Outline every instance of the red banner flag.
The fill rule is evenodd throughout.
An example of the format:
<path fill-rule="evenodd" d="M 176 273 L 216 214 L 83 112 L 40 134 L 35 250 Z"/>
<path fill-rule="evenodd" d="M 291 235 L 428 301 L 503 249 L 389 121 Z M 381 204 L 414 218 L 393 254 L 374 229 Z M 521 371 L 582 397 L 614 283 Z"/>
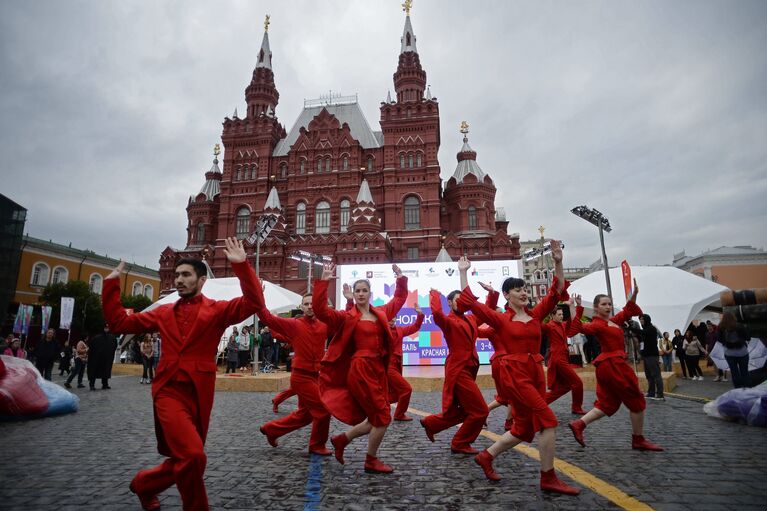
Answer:
<path fill-rule="evenodd" d="M 632 281 L 631 270 L 630 266 L 626 260 L 623 260 L 621 264 L 622 274 L 626 300 L 630 297 L 633 291 L 632 286 Z"/>

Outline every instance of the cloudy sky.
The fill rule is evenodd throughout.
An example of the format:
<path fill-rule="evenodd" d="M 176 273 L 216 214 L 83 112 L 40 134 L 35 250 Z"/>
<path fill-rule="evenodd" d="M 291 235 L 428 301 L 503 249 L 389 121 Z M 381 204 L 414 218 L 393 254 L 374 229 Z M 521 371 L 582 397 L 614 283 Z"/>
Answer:
<path fill-rule="evenodd" d="M 440 157 L 443 180 L 452 175 L 461 141 L 458 125 L 463 119 L 471 123 L 470 143 L 498 188 L 497 206 L 506 209 L 510 232 L 519 232 L 522 240 L 538 237 L 537 226 L 566 243 L 565 266 L 588 265 L 599 257 L 597 229 L 568 212 L 575 205 L 586 204 L 607 214 L 614 229 L 606 238 L 610 263 L 665 264 L 683 248 L 690 254 L 724 245 L 767 246 L 767 3 L 763 1 L 506 1 L 483 2 L 415 0 L 411 19 L 432 93 L 440 101 L 442 142 Z M 392 88 L 404 19 L 399 1 L 43 1 L 11 0 L 0 3 L 0 147 L 4 160 L 0 192 L 28 208 L 28 234 L 156 267 L 161 249 L 185 245 L 186 199 L 201 188 L 224 117 L 245 109 L 244 95 L 262 39 L 264 13 L 271 14 L 270 40 L 280 101 L 276 115 L 290 130 L 305 100 L 329 91 L 358 95 L 372 129 L 379 129 L 379 104 Z"/>

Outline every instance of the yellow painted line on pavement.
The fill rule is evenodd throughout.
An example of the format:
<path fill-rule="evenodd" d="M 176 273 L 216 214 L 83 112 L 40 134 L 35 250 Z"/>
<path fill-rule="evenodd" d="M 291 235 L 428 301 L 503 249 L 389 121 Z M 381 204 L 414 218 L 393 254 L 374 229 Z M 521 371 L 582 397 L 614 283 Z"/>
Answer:
<path fill-rule="evenodd" d="M 588 488 L 624 509 L 632 511 L 653 511 L 652 507 L 627 494 L 621 490 L 596 476 L 566 461 L 555 458 L 554 463 L 555 469 L 583 486 Z M 536 460 L 540 460 L 540 455 L 538 450 L 527 445 L 518 444 L 514 449 Z M 502 436 L 484 429 L 481 435 L 497 442 Z M 431 414 L 409 407 L 408 412 L 424 417 Z"/>
<path fill-rule="evenodd" d="M 671 397 L 697 401 L 705 403 L 712 401 L 712 399 L 704 397 L 676 393 L 666 392 L 665 395 Z"/>

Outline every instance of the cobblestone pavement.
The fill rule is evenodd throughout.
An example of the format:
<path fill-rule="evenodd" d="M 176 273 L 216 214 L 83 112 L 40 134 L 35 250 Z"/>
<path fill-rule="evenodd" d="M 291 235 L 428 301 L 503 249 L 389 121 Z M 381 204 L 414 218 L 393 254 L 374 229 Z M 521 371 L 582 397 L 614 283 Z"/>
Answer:
<path fill-rule="evenodd" d="M 269 394 L 220 392 L 216 398 L 207 446 L 208 460 L 206 483 L 213 509 L 337 510 L 584 509 L 619 509 L 609 499 L 587 488 L 577 497 L 542 494 L 538 487 L 538 462 L 515 450 L 500 455 L 494 465 L 503 478 L 498 484 L 487 481 L 470 456 L 452 455 L 448 445 L 454 429 L 438 434 L 435 444 L 428 441 L 417 421 L 392 424 L 378 455 L 396 468 L 393 475 L 370 475 L 363 472 L 366 439 L 356 439 L 347 449 L 345 467 L 331 458 L 311 457 L 306 453 L 308 429 L 281 438 L 279 448 L 271 448 L 258 432 L 258 425 L 273 418 Z M 568 395 L 552 405 L 562 424 L 558 430 L 557 455 L 656 510 L 764 509 L 767 487 L 760 482 L 767 471 L 766 431 L 706 417 L 699 402 L 674 398 L 647 404 L 646 435 L 667 448 L 662 454 L 631 451 L 629 418 L 625 409 L 590 426 L 586 433 L 588 448 L 579 448 L 564 425 L 571 418 Z M 33 421 L 0 424 L 4 455 L 0 470 L 0 509 L 37 510 L 81 509 L 105 511 L 141 509 L 127 487 L 135 472 L 162 460 L 156 452 L 149 389 L 134 377 L 122 376 L 112 379 L 112 390 L 91 392 L 86 389 L 76 390 L 82 399 L 79 413 Z M 411 406 L 430 413 L 439 409 L 440 393 L 415 393 Z M 163 509 L 181 509 L 179 495 L 174 487 L 160 497 Z M 489 431 L 501 432 L 505 408 L 491 412 Z M 474 446 L 485 448 L 493 441 L 481 435 Z M 294 397 L 283 405 L 281 413 L 295 409 Z M 334 420 L 330 433 L 334 435 L 345 427 Z M 586 404 L 593 402 L 594 394 L 586 391 Z M 492 400 L 492 392 L 484 391 L 485 397 Z"/>

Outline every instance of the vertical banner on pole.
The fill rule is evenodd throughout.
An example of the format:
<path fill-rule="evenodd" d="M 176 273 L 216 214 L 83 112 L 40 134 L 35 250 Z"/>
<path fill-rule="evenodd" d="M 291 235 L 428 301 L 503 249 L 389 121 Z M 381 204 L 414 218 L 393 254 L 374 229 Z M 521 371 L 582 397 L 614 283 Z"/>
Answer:
<path fill-rule="evenodd" d="M 41 332 L 44 334 L 48 329 L 49 324 L 52 311 L 52 306 L 42 306 L 41 309 L 42 314 L 41 325 Z"/>
<path fill-rule="evenodd" d="M 60 329 L 65 329 L 69 330 L 71 327 L 72 320 L 74 308 L 74 298 L 70 297 L 61 297 Z"/>
<path fill-rule="evenodd" d="M 26 334 L 28 331 L 28 325 L 31 318 L 31 311 L 30 309 L 28 313 L 28 307 L 33 307 L 22 304 L 20 304 L 17 313 L 14 323 L 13 328 L 13 333 L 18 334 Z"/>
<path fill-rule="evenodd" d="M 631 270 L 629 263 L 624 259 L 621 264 L 622 273 L 625 295 L 627 302 L 633 291 L 632 281 Z"/>

